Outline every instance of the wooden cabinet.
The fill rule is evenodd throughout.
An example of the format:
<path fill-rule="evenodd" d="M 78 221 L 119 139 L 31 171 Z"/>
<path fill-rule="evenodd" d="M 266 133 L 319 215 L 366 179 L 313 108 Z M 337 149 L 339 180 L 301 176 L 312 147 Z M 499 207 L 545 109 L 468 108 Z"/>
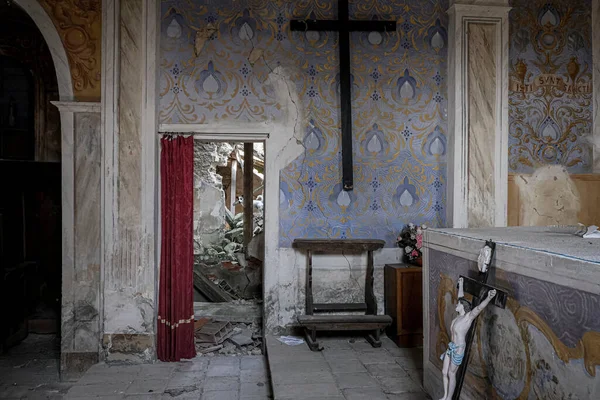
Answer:
<path fill-rule="evenodd" d="M 399 347 L 415 347 L 422 346 L 423 338 L 422 277 L 422 268 L 404 264 L 387 264 L 384 268 L 384 278 L 385 314 L 391 316 L 393 320 L 392 324 L 387 328 L 386 332 L 389 338 L 393 340 Z"/>

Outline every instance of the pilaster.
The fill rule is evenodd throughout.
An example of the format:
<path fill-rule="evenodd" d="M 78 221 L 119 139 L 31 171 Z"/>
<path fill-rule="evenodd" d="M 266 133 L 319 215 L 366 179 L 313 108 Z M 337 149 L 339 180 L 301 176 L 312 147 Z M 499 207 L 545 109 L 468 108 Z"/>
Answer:
<path fill-rule="evenodd" d="M 103 214 L 103 320 L 103 356 L 108 360 L 124 360 L 136 362 L 146 362 L 155 360 L 155 342 L 157 266 L 156 252 L 157 208 L 157 156 L 156 85 L 159 2 L 151 0 L 103 0 L 103 99 L 102 116 L 105 150 L 103 160 L 104 179 Z"/>
<path fill-rule="evenodd" d="M 456 228 L 506 226 L 507 218 L 508 142 L 508 70 L 509 66 L 508 37 L 508 1 L 457 0 L 451 1 L 449 31 L 449 143 L 448 182 L 448 226 Z"/>
<path fill-rule="evenodd" d="M 52 103 L 60 110 L 62 135 L 61 146 L 62 190 L 62 261 L 61 364 L 61 379 L 69 380 L 78 378 L 92 365 L 99 361 L 98 344 L 100 337 L 100 266 L 101 206 L 100 202 L 101 178 L 100 103 L 68 102 L 58 101 Z"/>

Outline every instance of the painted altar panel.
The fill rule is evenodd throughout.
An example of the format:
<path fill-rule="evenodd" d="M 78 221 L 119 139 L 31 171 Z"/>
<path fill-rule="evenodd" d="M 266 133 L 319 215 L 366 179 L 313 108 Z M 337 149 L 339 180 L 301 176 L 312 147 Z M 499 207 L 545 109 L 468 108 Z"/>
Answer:
<path fill-rule="evenodd" d="M 591 399 L 600 394 L 600 296 L 516 274 L 494 269 L 490 278 L 489 284 L 505 289 L 510 295 L 505 310 L 490 306 L 484 311 L 479 318 L 463 392 L 472 398 L 531 399 Z M 437 250 L 429 249 L 429 300 L 428 309 L 430 317 L 428 361 L 441 370 L 442 364 L 440 357 L 449 342 L 450 324 L 455 315 L 456 291 L 457 279 L 459 275 L 475 277 L 477 273 L 476 262 Z"/>

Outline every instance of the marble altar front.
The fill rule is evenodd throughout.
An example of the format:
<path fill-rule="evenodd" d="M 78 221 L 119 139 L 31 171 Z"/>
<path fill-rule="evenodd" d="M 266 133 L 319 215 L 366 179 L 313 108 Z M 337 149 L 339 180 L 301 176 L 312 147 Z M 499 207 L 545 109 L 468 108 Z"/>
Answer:
<path fill-rule="evenodd" d="M 496 253 L 491 265 L 488 284 L 504 289 L 509 295 L 506 308 L 489 307 L 482 313 L 478 321 L 469 364 L 461 399 L 497 398 L 504 399 L 585 399 L 600 398 L 600 239 L 585 239 L 572 235 L 544 232 L 542 228 L 516 228 L 460 229 L 443 229 L 429 230 L 425 233 L 423 266 L 424 326 L 424 385 L 429 394 L 437 399 L 443 395 L 441 376 L 442 363 L 440 356 L 449 343 L 450 324 L 455 314 L 457 278 L 461 275 L 475 278 L 478 274 L 477 257 L 486 240 L 497 242 Z"/>

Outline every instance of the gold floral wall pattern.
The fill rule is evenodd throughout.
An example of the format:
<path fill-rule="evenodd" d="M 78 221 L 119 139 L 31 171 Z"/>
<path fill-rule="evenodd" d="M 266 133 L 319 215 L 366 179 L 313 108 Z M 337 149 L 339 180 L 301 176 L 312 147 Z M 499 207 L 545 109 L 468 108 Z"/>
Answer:
<path fill-rule="evenodd" d="M 592 132 L 592 67 L 591 32 L 591 0 L 513 0 L 511 4 L 513 8 L 510 15 L 510 74 L 511 80 L 509 92 L 509 167 L 511 172 L 530 173 L 537 168 L 549 164 L 562 164 L 572 173 L 586 173 L 591 171 L 592 149 L 588 138 Z"/>
<path fill-rule="evenodd" d="M 74 95 L 77 100 L 84 101 L 99 101 L 101 96 L 101 89 L 100 85 L 101 75 L 101 0 L 40 0 L 40 2 L 54 23 L 63 42 L 69 61 L 73 83 Z"/>

